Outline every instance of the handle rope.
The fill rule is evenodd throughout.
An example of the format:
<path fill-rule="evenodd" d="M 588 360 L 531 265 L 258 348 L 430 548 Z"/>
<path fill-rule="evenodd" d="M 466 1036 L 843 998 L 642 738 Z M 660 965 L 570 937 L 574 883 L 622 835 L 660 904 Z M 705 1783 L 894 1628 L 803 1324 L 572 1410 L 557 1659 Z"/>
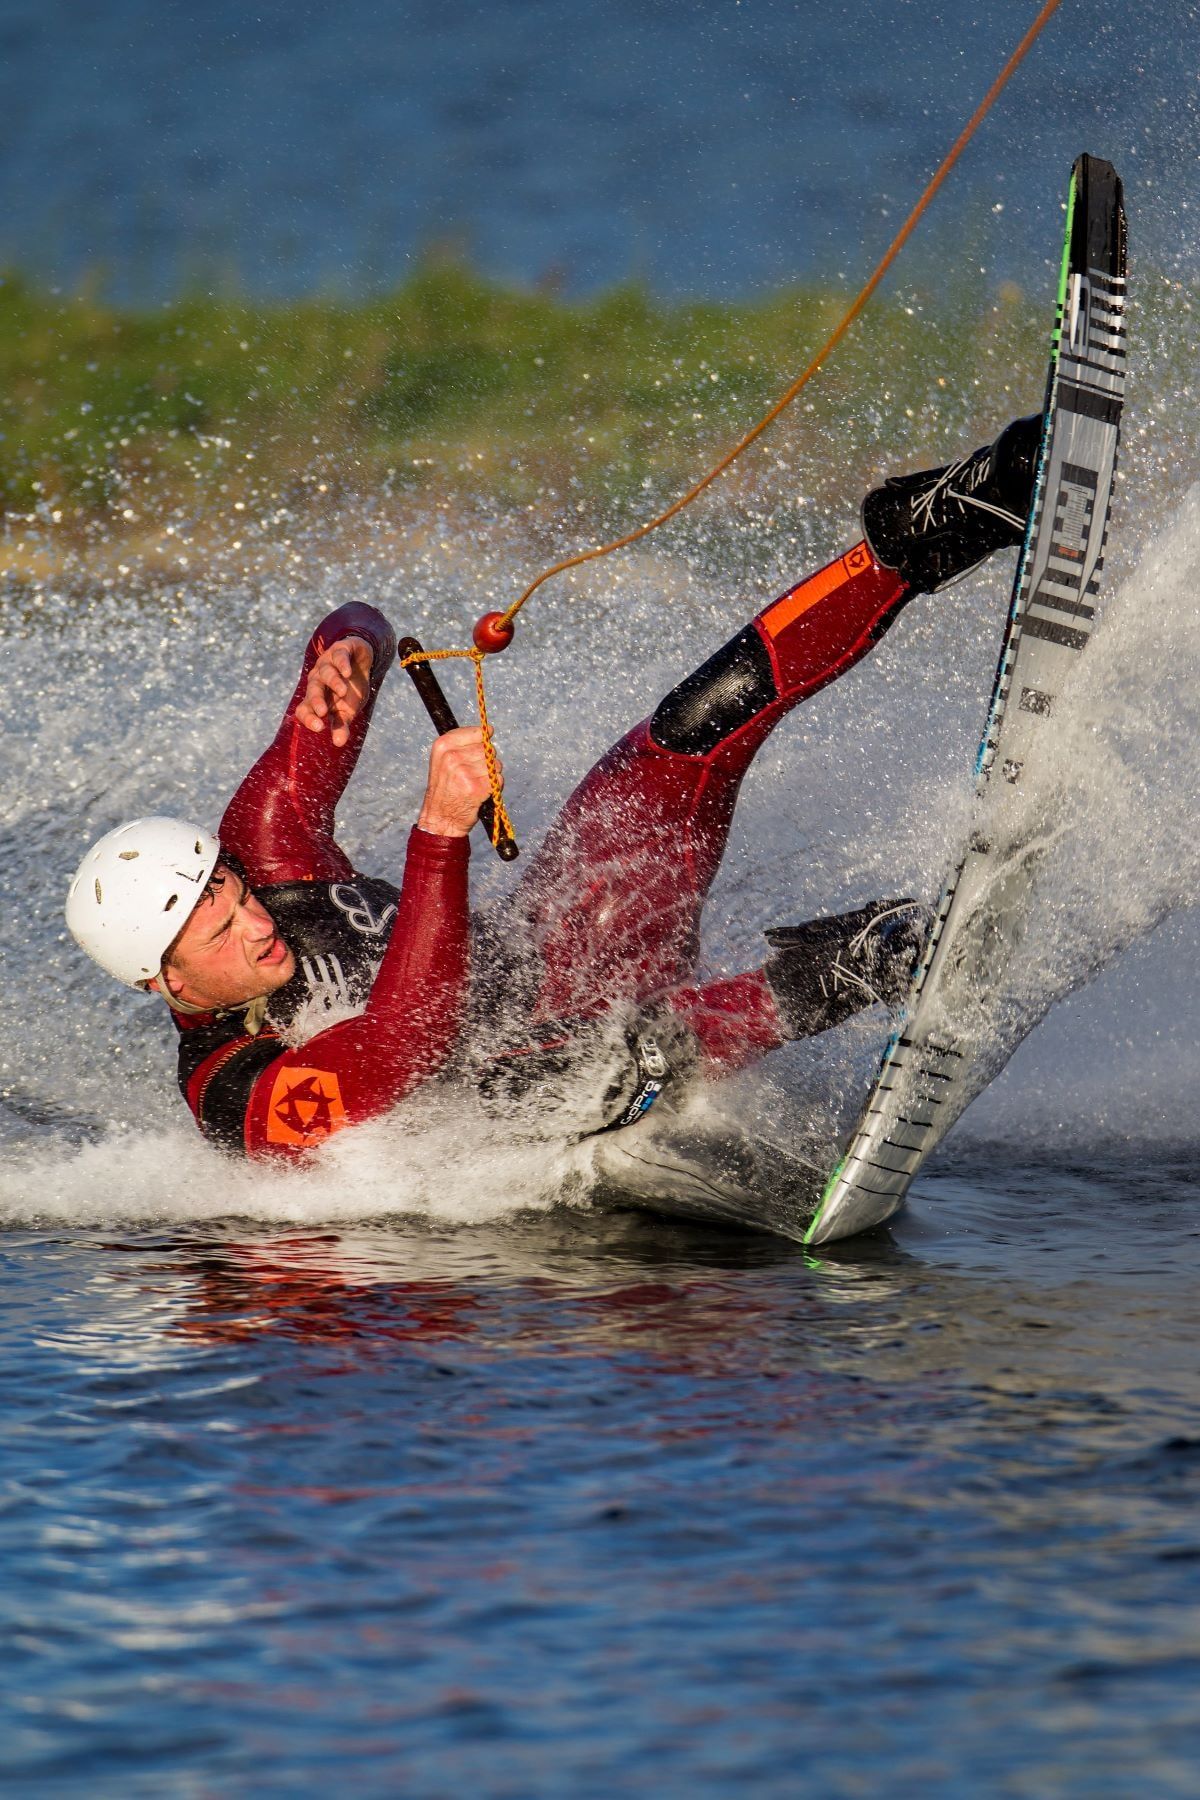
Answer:
<path fill-rule="evenodd" d="M 398 659 L 400 667 L 406 670 L 416 664 L 455 659 L 469 659 L 474 665 L 476 698 L 482 732 L 485 763 L 491 792 L 492 810 L 490 833 L 493 846 L 499 850 L 503 838 L 515 843 L 513 828 L 503 800 L 501 775 L 494 745 L 494 733 L 488 715 L 483 673 L 484 652 L 476 648 L 411 651 Z"/>

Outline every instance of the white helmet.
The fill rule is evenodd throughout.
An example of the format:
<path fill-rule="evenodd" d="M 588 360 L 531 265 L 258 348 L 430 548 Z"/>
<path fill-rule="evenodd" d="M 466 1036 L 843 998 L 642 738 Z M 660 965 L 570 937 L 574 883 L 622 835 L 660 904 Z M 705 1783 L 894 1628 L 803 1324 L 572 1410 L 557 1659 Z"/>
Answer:
<path fill-rule="evenodd" d="M 151 817 L 123 825 L 105 835 L 87 852 L 71 884 L 65 907 L 66 923 L 79 945 L 110 974 L 129 985 L 138 986 L 159 974 L 165 954 L 190 917 L 220 856 L 219 840 L 201 828 L 171 818 Z"/>

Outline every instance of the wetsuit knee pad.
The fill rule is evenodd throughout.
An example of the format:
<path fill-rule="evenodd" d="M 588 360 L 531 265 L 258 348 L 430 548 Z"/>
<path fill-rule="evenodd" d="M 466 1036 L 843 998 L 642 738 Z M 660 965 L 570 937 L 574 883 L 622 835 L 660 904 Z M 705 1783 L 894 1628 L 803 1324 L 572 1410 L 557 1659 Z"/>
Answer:
<path fill-rule="evenodd" d="M 756 629 L 749 625 L 663 699 L 650 720 L 650 735 L 661 748 L 690 755 L 707 755 L 777 698 L 777 690 L 769 651 Z"/>

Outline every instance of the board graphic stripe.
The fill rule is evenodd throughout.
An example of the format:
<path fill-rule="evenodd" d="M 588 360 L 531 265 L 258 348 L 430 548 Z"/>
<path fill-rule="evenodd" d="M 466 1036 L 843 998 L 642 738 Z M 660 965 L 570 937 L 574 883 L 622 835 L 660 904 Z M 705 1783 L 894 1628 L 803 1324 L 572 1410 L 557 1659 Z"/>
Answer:
<path fill-rule="evenodd" d="M 1054 608 L 1062 612 L 1091 620 L 1095 615 L 1095 609 L 1085 603 L 1071 599 L 1066 596 L 1051 596 L 1040 589 L 1030 604 Z"/>
<path fill-rule="evenodd" d="M 1027 635 L 1057 644 L 1061 647 L 1074 650 L 1080 650 L 1086 646 L 1090 637 L 1089 633 L 1031 615 L 1026 620 L 1023 629 Z"/>
<path fill-rule="evenodd" d="M 1072 383 L 1061 382 L 1059 386 L 1058 397 L 1061 406 L 1080 415 L 1113 426 L 1119 423 L 1121 411 L 1121 400 Z"/>

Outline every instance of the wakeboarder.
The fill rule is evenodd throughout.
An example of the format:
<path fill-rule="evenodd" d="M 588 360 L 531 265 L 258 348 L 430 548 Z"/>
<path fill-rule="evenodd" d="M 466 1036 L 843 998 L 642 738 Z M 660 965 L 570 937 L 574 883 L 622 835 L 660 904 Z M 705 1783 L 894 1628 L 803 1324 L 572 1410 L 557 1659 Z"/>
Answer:
<path fill-rule="evenodd" d="M 767 933 L 772 953 L 760 967 L 719 980 L 696 983 L 700 915 L 724 853 L 742 778 L 779 720 L 866 656 L 913 596 L 941 588 L 1024 536 L 1043 421 L 1039 415 L 1010 424 L 994 443 L 939 469 L 892 478 L 863 501 L 863 541 L 774 601 L 669 694 L 589 771 L 564 806 L 510 898 L 471 920 L 468 892 L 469 833 L 490 790 L 481 729 L 461 728 L 436 738 L 400 885 L 356 871 L 334 839 L 334 811 L 354 770 L 396 645 L 391 626 L 378 610 L 356 602 L 335 610 L 313 632 L 281 727 L 228 804 L 216 833 L 183 821 L 148 817 L 110 831 L 87 852 L 69 888 L 66 921 L 79 944 L 116 979 L 162 995 L 179 1029 L 179 1084 L 200 1130 L 215 1146 L 244 1155 L 296 1158 L 344 1128 L 384 1114 L 437 1077 L 468 1081 L 493 1109 L 537 1102 L 543 1089 L 586 1074 L 592 1092 L 578 1112 L 581 1133 L 635 1124 L 673 1078 L 694 1067 L 713 1074 L 745 1066 L 788 1041 L 832 1028 L 870 1004 L 899 1001 L 924 937 L 923 909 L 894 899 Z"/>

